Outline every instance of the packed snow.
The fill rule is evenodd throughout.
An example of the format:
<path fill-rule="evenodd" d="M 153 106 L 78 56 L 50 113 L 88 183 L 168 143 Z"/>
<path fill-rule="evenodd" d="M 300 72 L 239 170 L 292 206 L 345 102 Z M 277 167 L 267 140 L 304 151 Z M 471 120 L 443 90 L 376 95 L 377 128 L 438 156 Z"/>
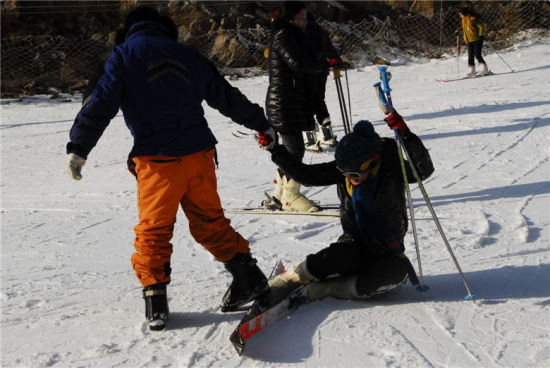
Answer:
<path fill-rule="evenodd" d="M 496 54 L 487 48 L 486 59 L 495 76 L 438 84 L 434 78 L 454 78 L 466 72 L 466 56 L 424 61 L 395 58 L 390 67 L 393 104 L 430 151 L 436 171 L 423 183 L 471 291 L 480 294 L 474 301 L 463 300 L 468 293 L 417 185 L 411 185 L 424 281 L 431 288 L 423 294 L 408 284 L 394 292 L 363 301 L 327 299 L 301 307 L 294 314 L 251 338 L 242 357 L 237 355 L 228 338 L 244 313 L 221 313 L 218 306 L 231 278 L 222 265 L 191 238 L 184 215 L 180 210 L 173 240 L 172 281 L 168 289 L 171 318 L 168 330 L 151 333 L 145 323 L 141 287 L 129 265 L 137 219 L 135 178 L 126 170 L 126 158 L 133 142 L 119 112 L 88 159 L 81 182 L 73 181 L 65 172 L 65 148 L 70 127 L 81 105 L 80 96 L 37 96 L 16 100 L 4 99 L 1 104 L 1 313 L 1 366 L 6 367 L 466 367 L 550 367 L 550 38 L 526 41 Z M 342 231 L 337 217 L 228 215 L 234 227 L 251 242 L 251 250 L 266 274 L 280 258 L 288 267 L 334 242 Z M 266 191 L 272 193 L 275 168 L 268 153 L 259 149 L 254 139 L 233 137 L 232 132 L 246 130 L 207 106 L 205 114 L 219 142 L 219 192 L 225 209 L 259 205 Z M 393 136 L 383 119 L 372 85 L 380 79 L 376 66 L 369 66 L 348 72 L 353 120 L 370 119 L 381 136 Z M 229 81 L 253 101 L 263 106 L 269 79 L 264 76 Z M 326 98 L 337 136 L 344 135 L 334 81 L 329 78 Z M 338 204 L 335 186 L 302 188 L 307 197 L 328 205 Z M 334 148 L 320 154 L 307 153 L 304 161 L 313 163 L 331 160 Z M 418 270 L 414 239 L 410 230 L 406 238 L 407 253 Z"/>

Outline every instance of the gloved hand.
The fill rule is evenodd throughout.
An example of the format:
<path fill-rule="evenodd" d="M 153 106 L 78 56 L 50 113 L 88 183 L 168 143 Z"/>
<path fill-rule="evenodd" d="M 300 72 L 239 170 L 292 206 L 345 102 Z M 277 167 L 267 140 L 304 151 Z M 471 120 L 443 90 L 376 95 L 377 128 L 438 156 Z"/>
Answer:
<path fill-rule="evenodd" d="M 405 123 L 402 117 L 394 110 L 394 112 L 386 117 L 384 120 L 386 121 L 389 127 L 393 130 L 398 129 L 400 133 L 405 135 L 409 133 L 410 131 L 406 124 Z"/>
<path fill-rule="evenodd" d="M 68 156 L 66 163 L 66 170 L 69 175 L 75 180 L 79 180 L 82 178 L 81 171 L 82 168 L 86 162 L 87 161 L 83 158 L 74 153 L 70 153 Z"/>
<path fill-rule="evenodd" d="M 351 65 L 340 58 L 332 58 L 334 59 L 329 59 L 327 60 L 330 66 L 331 67 L 335 69 L 345 70 L 347 69 L 351 69 Z"/>
<path fill-rule="evenodd" d="M 459 35 L 459 31 L 460 30 L 456 29 L 454 34 L 457 36 Z"/>
<path fill-rule="evenodd" d="M 258 132 L 258 142 L 261 149 L 265 150 L 269 150 L 273 148 L 277 145 L 277 134 L 274 128 L 270 126 L 268 129 L 267 129 L 262 133 Z"/>

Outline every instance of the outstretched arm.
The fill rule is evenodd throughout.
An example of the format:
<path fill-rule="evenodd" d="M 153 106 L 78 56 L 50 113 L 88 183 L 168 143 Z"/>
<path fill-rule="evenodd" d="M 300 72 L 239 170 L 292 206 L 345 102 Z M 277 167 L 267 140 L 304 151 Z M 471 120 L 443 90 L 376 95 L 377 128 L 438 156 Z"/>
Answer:
<path fill-rule="evenodd" d="M 281 145 L 279 145 L 269 151 L 272 153 L 272 161 L 284 171 L 289 176 L 296 181 L 306 186 L 324 186 L 336 184 L 339 176 L 341 175 L 336 167 L 335 161 L 317 164 L 308 165 L 304 164 L 289 153 L 285 147 Z"/>
<path fill-rule="evenodd" d="M 224 115 L 230 118 L 235 122 L 248 128 L 260 132 L 265 132 L 270 126 L 265 116 L 264 111 L 259 105 L 251 102 L 236 88 L 232 86 L 226 81 L 224 77 L 220 75 L 215 66 L 203 57 L 203 61 L 208 65 L 210 79 L 208 85 L 205 99 L 208 105 L 216 109 Z"/>

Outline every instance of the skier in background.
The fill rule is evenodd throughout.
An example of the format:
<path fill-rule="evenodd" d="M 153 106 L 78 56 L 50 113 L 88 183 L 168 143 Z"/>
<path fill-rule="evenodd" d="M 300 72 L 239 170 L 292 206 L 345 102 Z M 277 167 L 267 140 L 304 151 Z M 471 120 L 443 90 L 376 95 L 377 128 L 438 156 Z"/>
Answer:
<path fill-rule="evenodd" d="M 309 165 L 305 165 L 289 154 L 283 145 L 271 148 L 272 160 L 293 178 L 309 186 L 324 186 L 336 184 L 340 205 L 340 214 L 343 233 L 336 242 L 316 253 L 308 255 L 305 260 L 270 281 L 272 299 L 274 303 L 283 298 L 292 290 L 302 285 L 307 285 L 305 289 L 307 300 L 312 301 L 329 296 L 340 298 L 362 298 L 388 291 L 404 283 L 408 275 L 413 283 L 418 283 L 414 269 L 404 253 L 404 237 L 407 231 L 407 218 L 402 170 L 395 140 L 388 138 L 380 138 L 369 121 L 363 120 L 356 124 L 352 132 L 343 137 L 336 148 L 334 161 Z M 394 113 L 385 118 L 391 129 L 398 129 L 421 180 L 429 177 L 434 169 L 429 154 L 418 137 L 411 132 L 399 114 Z M 416 182 L 410 167 L 406 164 L 408 182 Z"/>
<path fill-rule="evenodd" d="M 135 140 L 128 161 L 128 168 L 137 180 L 137 191 L 139 223 L 134 229 L 136 235 L 134 245 L 136 252 L 132 255 L 131 264 L 143 288 L 146 316 L 150 329 L 159 330 L 165 327 L 169 315 L 166 286 L 172 281 L 170 261 L 173 248 L 171 242 L 178 207 L 181 206 L 189 222 L 190 233 L 196 241 L 205 247 L 233 275 L 233 281 L 222 299 L 221 311 L 232 311 L 269 290 L 266 278 L 250 254 L 249 242 L 232 228 L 221 207 L 214 164 L 216 139 L 208 126 L 201 103 L 205 101 L 211 106 L 238 123 L 261 133 L 264 146 L 270 147 L 276 139 L 276 133 L 267 121 L 262 108 L 251 102 L 219 74 L 214 66 L 194 49 L 176 41 L 177 35 L 162 23 L 166 21 L 153 8 L 139 7 L 128 14 L 125 21 L 125 42 L 115 47 L 105 66 L 105 72 L 98 81 L 87 103 L 80 110 L 70 131 L 70 141 L 67 145 L 67 171 L 74 180 L 82 179 L 81 171 L 89 154 L 118 110 L 122 110 L 126 124 Z"/>
<path fill-rule="evenodd" d="M 282 143 L 294 157 L 301 161 L 304 157 L 305 147 L 302 132 L 312 130 L 315 124 L 313 113 L 314 98 L 312 93 L 310 79 L 313 73 L 327 72 L 328 64 L 325 59 L 313 59 L 307 51 L 307 39 L 305 33 L 307 22 L 307 11 L 303 2 L 295 1 L 287 1 L 281 6 L 281 15 L 272 22 L 272 36 L 269 49 L 269 85 L 266 97 L 266 112 L 270 123 L 277 131 L 281 137 Z M 273 196 L 276 200 L 266 205 L 281 205 L 282 210 L 318 211 L 317 205 L 300 193 L 300 183 L 285 175 L 284 171 L 278 169 L 276 173 L 275 188 Z"/>
<path fill-rule="evenodd" d="M 460 9 L 459 13 L 461 18 L 463 38 L 468 48 L 468 69 L 467 77 L 471 77 L 476 75 L 475 63 L 474 58 L 477 59 L 480 68 L 479 75 L 483 76 L 489 73 L 486 63 L 482 56 L 482 50 L 484 38 L 484 25 L 480 22 L 479 17 L 469 8 L 465 7 Z"/>

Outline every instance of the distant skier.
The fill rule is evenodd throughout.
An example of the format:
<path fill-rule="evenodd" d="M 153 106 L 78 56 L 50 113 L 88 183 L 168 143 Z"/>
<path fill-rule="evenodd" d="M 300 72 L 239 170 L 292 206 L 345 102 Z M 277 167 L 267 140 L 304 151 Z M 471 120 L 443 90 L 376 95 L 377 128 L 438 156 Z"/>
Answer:
<path fill-rule="evenodd" d="M 486 63 L 482 56 L 482 50 L 484 38 L 484 26 L 480 21 L 478 16 L 476 16 L 472 9 L 465 7 L 460 9 L 459 13 L 461 18 L 463 36 L 464 40 L 468 47 L 468 72 L 465 76 L 470 77 L 475 76 L 476 72 L 474 58 L 478 61 L 480 68 L 479 75 L 483 76 L 489 73 Z"/>
<path fill-rule="evenodd" d="M 285 170 L 287 174 L 308 186 L 324 186 L 336 184 L 340 205 L 341 222 L 343 233 L 338 240 L 319 252 L 308 255 L 305 260 L 270 282 L 273 300 L 277 301 L 301 285 L 306 285 L 306 295 L 309 302 L 329 296 L 340 298 L 361 298 L 388 291 L 404 283 L 408 275 L 416 282 L 416 275 L 410 262 L 404 254 L 404 237 L 407 231 L 407 218 L 404 189 L 404 182 L 395 140 L 388 138 L 380 138 L 369 121 L 362 120 L 355 125 L 353 131 L 342 138 L 336 149 L 334 161 L 309 165 L 299 162 L 282 146 L 276 146 L 270 150 L 274 162 Z M 394 113 L 385 118 L 391 129 L 398 129 L 421 179 L 429 177 L 434 170 L 429 154 L 418 137 L 410 131 L 400 115 Z M 406 162 L 408 182 L 416 181 Z"/>
<path fill-rule="evenodd" d="M 128 14 L 125 21 L 126 35 L 123 43 L 115 47 L 105 66 L 105 72 L 100 78 L 87 103 L 80 110 L 70 131 L 70 141 L 67 145 L 68 160 L 66 165 L 69 175 L 76 180 L 82 179 L 81 171 L 88 155 L 120 108 L 124 115 L 125 122 L 134 138 L 134 144 L 128 158 L 128 168 L 137 180 L 139 223 L 134 229 L 136 235 L 131 263 L 143 288 L 147 321 L 151 330 L 163 329 L 169 316 L 166 287 L 170 283 L 172 246 L 171 241 L 179 205 L 188 219 L 190 232 L 194 239 L 208 250 L 233 275 L 233 282 L 223 297 L 221 311 L 231 311 L 268 290 L 266 278 L 250 254 L 249 242 L 232 228 L 222 209 L 218 193 L 214 161 L 216 140 L 204 117 L 203 101 L 240 124 L 262 133 L 264 145 L 269 147 L 277 135 L 265 118 L 262 108 L 251 102 L 219 74 L 214 66 L 194 49 L 176 41 L 177 35 L 164 25 L 165 20 L 153 8 L 139 7 Z"/>

